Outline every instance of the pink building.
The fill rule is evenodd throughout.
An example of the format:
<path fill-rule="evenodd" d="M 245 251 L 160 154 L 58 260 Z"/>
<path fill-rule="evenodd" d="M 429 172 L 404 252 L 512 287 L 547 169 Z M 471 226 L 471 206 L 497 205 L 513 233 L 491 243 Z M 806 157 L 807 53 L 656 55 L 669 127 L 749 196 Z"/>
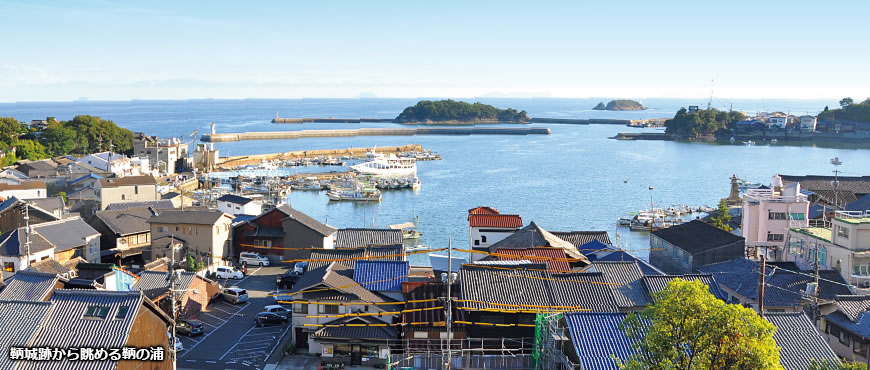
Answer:
<path fill-rule="evenodd" d="M 747 190 L 743 197 L 742 210 L 742 235 L 746 241 L 747 257 L 756 259 L 763 255 L 769 260 L 774 261 L 784 260 L 785 250 L 785 238 L 790 228 L 808 227 L 808 216 L 809 202 L 806 195 L 800 193 L 800 184 L 795 182 L 783 187 L 782 180 L 779 176 L 772 176 L 770 188 Z"/>

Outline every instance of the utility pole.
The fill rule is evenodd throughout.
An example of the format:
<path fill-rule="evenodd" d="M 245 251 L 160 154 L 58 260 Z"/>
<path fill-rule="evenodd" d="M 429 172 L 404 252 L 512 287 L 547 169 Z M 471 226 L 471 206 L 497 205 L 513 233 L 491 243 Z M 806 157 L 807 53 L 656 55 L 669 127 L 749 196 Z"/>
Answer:
<path fill-rule="evenodd" d="M 815 326 L 818 316 L 818 305 L 819 279 L 819 247 L 817 243 L 814 249 L 815 253 L 814 262 L 815 287 L 813 291 L 813 322 Z"/>
<path fill-rule="evenodd" d="M 26 201 L 22 201 L 24 209 L 25 234 L 25 240 L 26 262 L 28 268 L 30 264 L 30 260 L 31 250 L 30 252 L 31 242 L 30 235 L 32 230 L 31 229 L 29 221 L 29 205 Z"/>
<path fill-rule="evenodd" d="M 763 255 L 761 255 L 761 270 L 760 279 L 759 296 L 758 294 L 759 302 L 759 313 L 763 319 L 765 313 L 764 302 L 764 297 L 766 282 L 765 284 L 766 274 L 766 257 Z"/>
<path fill-rule="evenodd" d="M 169 247 L 171 250 L 171 256 L 168 270 L 169 272 L 171 307 L 172 305 L 172 316 L 173 320 L 172 329 L 173 348 L 171 349 L 173 365 L 173 369 L 177 369 L 177 338 L 176 327 L 178 315 L 177 308 L 177 300 L 175 288 L 176 287 L 175 262 L 175 257 L 174 234 L 171 234 Z"/>
<path fill-rule="evenodd" d="M 452 317 L 452 284 L 453 280 L 452 275 L 452 238 L 449 237 L 448 242 L 448 263 L 447 286 L 447 295 L 445 304 L 446 312 L 446 320 L 445 320 L 447 335 L 447 360 L 445 369 L 449 370 L 451 368 L 452 354 L 452 339 L 451 335 Z"/>
<path fill-rule="evenodd" d="M 838 178 L 839 170 L 834 170 L 835 175 L 835 179 L 832 185 L 833 185 L 834 189 L 834 206 L 835 210 L 839 207 L 838 194 L 838 187 L 839 183 Z"/>

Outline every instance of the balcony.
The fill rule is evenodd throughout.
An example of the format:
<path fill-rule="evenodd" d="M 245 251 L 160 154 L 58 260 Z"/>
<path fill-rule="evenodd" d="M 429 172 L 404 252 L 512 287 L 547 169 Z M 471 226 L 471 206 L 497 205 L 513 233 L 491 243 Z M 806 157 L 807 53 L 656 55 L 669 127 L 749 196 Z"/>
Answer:
<path fill-rule="evenodd" d="M 748 189 L 744 195 L 744 200 L 748 202 L 759 203 L 763 201 L 767 202 L 784 203 L 788 203 L 807 202 L 807 196 L 803 194 L 799 194 L 796 196 L 783 196 L 773 192 L 771 189 Z"/>

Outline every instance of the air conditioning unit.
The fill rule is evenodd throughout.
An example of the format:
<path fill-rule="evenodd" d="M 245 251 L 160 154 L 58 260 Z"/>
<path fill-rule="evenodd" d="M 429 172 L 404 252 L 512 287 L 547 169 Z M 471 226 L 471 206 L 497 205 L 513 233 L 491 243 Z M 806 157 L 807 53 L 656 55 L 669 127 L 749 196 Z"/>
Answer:
<path fill-rule="evenodd" d="M 870 288 L 870 281 L 864 281 L 861 283 L 861 287 L 866 288 Z"/>
<path fill-rule="evenodd" d="M 813 282 L 807 284 L 805 294 L 809 296 L 813 296 L 816 294 L 817 290 L 817 284 Z"/>

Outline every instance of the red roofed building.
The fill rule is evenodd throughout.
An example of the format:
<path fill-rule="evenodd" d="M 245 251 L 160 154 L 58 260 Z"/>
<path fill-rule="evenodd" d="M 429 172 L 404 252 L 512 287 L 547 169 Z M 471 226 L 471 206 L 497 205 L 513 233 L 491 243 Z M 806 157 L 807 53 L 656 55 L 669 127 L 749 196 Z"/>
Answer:
<path fill-rule="evenodd" d="M 522 218 L 518 215 L 512 214 L 500 214 L 497 209 L 490 207 L 478 207 L 469 210 L 468 218 L 469 224 L 469 248 L 484 251 L 488 251 L 489 246 L 511 235 L 523 226 Z M 471 261 L 478 260 L 486 255 L 474 253 L 471 257 Z"/>
<path fill-rule="evenodd" d="M 557 248 L 539 248 L 517 249 L 506 248 L 504 249 L 499 249 L 495 252 L 500 255 L 496 257 L 500 260 L 526 260 L 539 263 L 546 263 L 549 271 L 554 272 L 564 272 L 571 271 L 571 267 L 567 259 L 568 257 L 563 249 Z"/>

